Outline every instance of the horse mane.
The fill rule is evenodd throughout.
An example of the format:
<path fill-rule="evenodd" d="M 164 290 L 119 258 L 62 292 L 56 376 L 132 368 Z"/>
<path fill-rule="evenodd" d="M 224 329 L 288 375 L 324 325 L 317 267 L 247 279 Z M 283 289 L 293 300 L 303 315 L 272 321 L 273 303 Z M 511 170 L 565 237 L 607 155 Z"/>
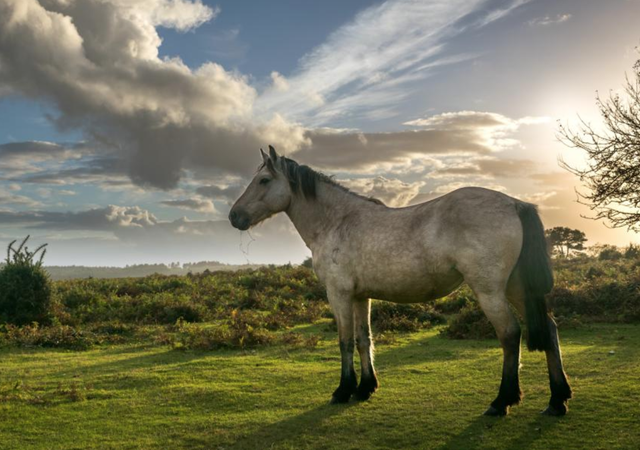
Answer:
<path fill-rule="evenodd" d="M 317 182 L 323 182 L 332 185 L 349 194 L 386 207 L 382 201 L 376 198 L 364 196 L 352 191 L 346 187 L 340 184 L 331 177 L 306 165 L 302 165 L 291 159 L 280 155 L 283 162 L 284 173 L 288 181 L 293 192 L 300 193 L 308 200 L 315 200 L 317 197 Z M 263 168 L 265 164 L 264 163 L 260 166 L 259 170 Z"/>

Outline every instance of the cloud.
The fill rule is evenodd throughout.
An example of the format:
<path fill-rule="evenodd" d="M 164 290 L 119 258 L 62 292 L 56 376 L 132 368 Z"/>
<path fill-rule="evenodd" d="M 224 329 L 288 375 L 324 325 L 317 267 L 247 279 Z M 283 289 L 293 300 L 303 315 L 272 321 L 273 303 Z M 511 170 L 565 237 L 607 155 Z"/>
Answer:
<path fill-rule="evenodd" d="M 0 187 L 0 208 L 1 208 L 7 205 L 18 206 L 34 207 L 38 207 L 42 205 L 41 202 L 35 200 L 27 196 L 15 194 L 15 191 L 10 188 L 6 190 Z"/>
<path fill-rule="evenodd" d="M 190 199 L 168 200 L 159 202 L 163 205 L 199 212 L 206 213 L 213 213 L 217 212 L 212 201 L 205 199 L 194 198 Z"/>
<path fill-rule="evenodd" d="M 289 84 L 285 77 L 281 74 L 276 71 L 272 71 L 270 76 L 272 81 L 272 86 L 276 91 L 283 92 L 287 91 L 289 88 Z"/>
<path fill-rule="evenodd" d="M 63 130 L 81 129 L 89 145 L 101 154 L 103 160 L 117 160 L 118 177 L 129 177 L 135 184 L 164 189 L 174 188 L 187 171 L 202 178 L 221 173 L 248 174 L 255 166 L 253 151 L 269 142 L 286 154 L 311 146 L 315 134 L 321 142 L 326 134 L 307 128 L 347 114 L 355 117 L 361 113 L 373 119 L 393 116 L 396 101 L 411 93 L 406 84 L 421 80 L 435 67 L 468 59 L 471 55 L 440 56 L 445 42 L 460 33 L 486 25 L 521 4 L 521 0 L 507 2 L 498 15 L 484 7 L 483 0 L 442 2 L 391 1 L 367 8 L 302 59 L 293 76 L 287 78 L 275 71 L 272 75 L 273 85 L 260 96 L 247 77 L 211 62 L 192 70 L 178 58 L 158 58 L 161 41 L 155 27 L 169 27 L 180 31 L 193 30 L 221 12 L 196 0 L 0 0 L 0 85 L 24 96 L 53 104 L 60 114 L 50 119 Z M 87 181 L 98 177 L 105 164 L 99 162 L 31 176 L 29 182 L 67 184 L 67 175 Z"/>
<path fill-rule="evenodd" d="M 572 18 L 572 14 L 559 14 L 555 16 L 546 16 L 533 19 L 527 22 L 529 26 L 536 27 L 546 27 L 554 25 L 562 24 L 562 23 L 566 22 Z"/>
<path fill-rule="evenodd" d="M 257 93 L 244 76 L 226 70 L 218 64 L 207 63 L 192 71 L 177 58 L 159 59 L 157 50 L 161 42 L 155 26 L 173 27 L 181 31 L 193 28 L 214 16 L 216 12 L 198 1 L 176 0 L 145 0 L 140 2 L 91 0 L 77 1 L 45 0 L 0 0 L 0 83 L 25 96 L 52 102 L 61 113 L 54 120 L 59 128 L 81 128 L 89 138 L 111 148 L 127 163 L 128 175 L 138 184 L 164 188 L 175 187 L 185 167 L 207 167 L 236 172 L 249 171 L 254 165 L 247 156 L 267 140 L 290 152 L 302 143 L 303 134 L 296 125 L 270 115 L 257 119 L 252 112 Z"/>
<path fill-rule="evenodd" d="M 473 159 L 461 165 L 457 165 L 447 166 L 436 170 L 431 176 L 457 176 L 466 177 L 472 175 L 494 178 L 513 178 L 527 176 L 531 175 L 537 167 L 536 163 L 530 160 L 517 159 L 482 158 L 484 159 Z"/>
<path fill-rule="evenodd" d="M 122 228 L 132 227 L 137 228 L 144 228 L 158 224 L 157 218 L 151 213 L 138 207 L 125 207 L 111 205 L 105 208 L 99 208 L 76 212 L 27 211 L 16 212 L 10 211 L 0 211 L 0 222 L 6 224 L 19 224 L 38 229 L 65 230 L 113 231 Z"/>
<path fill-rule="evenodd" d="M 211 260 L 224 260 L 231 263 L 286 263 L 292 261 L 298 262 L 309 255 L 305 245 L 287 218 L 282 215 L 269 220 L 247 233 L 241 233 L 233 228 L 227 220 L 191 220 L 184 218 L 168 221 L 160 220 L 148 210 L 135 206 L 121 206 L 111 205 L 105 208 L 97 208 L 75 212 L 31 211 L 17 212 L 0 210 L 0 223 L 11 225 L 21 225 L 28 229 L 44 232 L 57 232 L 52 236 L 34 236 L 35 241 L 50 242 L 49 264 L 53 260 L 64 264 L 123 265 L 127 263 Z M 70 239 L 83 241 L 79 247 L 70 251 L 68 243 Z M 87 232 L 91 233 L 92 238 L 82 239 Z M 75 258 L 67 258 L 71 251 Z"/>
<path fill-rule="evenodd" d="M 6 177 L 10 176 L 14 177 L 25 173 L 43 170 L 41 164 L 46 163 L 50 166 L 60 162 L 72 159 L 79 159 L 89 151 L 81 145 L 71 148 L 55 143 L 40 141 L 29 141 L 27 142 L 16 142 L 0 144 L 0 176 L 4 175 Z"/>
<path fill-rule="evenodd" d="M 410 201 L 418 195 L 420 188 L 426 183 L 422 182 L 407 183 L 397 179 L 390 179 L 380 176 L 373 178 L 362 178 L 343 180 L 339 180 L 341 184 L 356 192 L 368 197 L 373 197 L 382 200 L 386 205 L 394 207 L 399 207 L 407 205 Z"/>
<path fill-rule="evenodd" d="M 436 157 L 449 157 L 453 155 L 482 155 L 487 159 L 479 164 L 486 170 L 498 170 L 497 163 L 493 166 L 486 157 L 494 153 L 519 145 L 519 141 L 513 137 L 522 125 L 542 123 L 547 119 L 539 118 L 512 119 L 496 113 L 472 111 L 461 111 L 440 114 L 407 122 L 404 124 L 419 129 L 384 133 L 367 133 L 326 129 L 320 129 L 308 132 L 307 136 L 312 144 L 295 153 L 294 158 L 299 159 L 303 162 L 326 169 L 363 172 L 373 170 L 390 170 L 390 165 L 399 164 L 406 164 L 415 158 Z"/>
<path fill-rule="evenodd" d="M 463 32 L 480 28 L 502 17 L 525 2 L 520 0 L 503 2 L 502 8 L 487 8 L 486 1 L 476 0 L 429 1 L 399 0 L 383 2 L 359 12 L 355 18 L 332 33 L 325 42 L 303 57 L 299 67 L 288 79 L 289 88 L 284 92 L 270 90 L 259 98 L 256 106 L 259 111 L 275 111 L 310 126 L 326 126 L 336 119 L 358 117 L 381 118 L 395 115 L 394 106 L 412 93 L 411 84 L 424 79 L 436 68 L 445 64 L 453 64 L 473 57 L 473 55 L 442 55 L 445 44 Z"/>
<path fill-rule="evenodd" d="M 234 184 L 225 186 L 213 185 L 201 186 L 196 189 L 197 194 L 214 200 L 231 202 L 238 198 L 246 186 L 239 184 Z"/>

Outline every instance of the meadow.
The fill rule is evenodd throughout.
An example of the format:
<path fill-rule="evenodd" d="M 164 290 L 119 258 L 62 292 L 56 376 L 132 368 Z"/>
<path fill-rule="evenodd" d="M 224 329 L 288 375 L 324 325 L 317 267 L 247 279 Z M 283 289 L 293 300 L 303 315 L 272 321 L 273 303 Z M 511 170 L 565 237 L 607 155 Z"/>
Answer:
<path fill-rule="evenodd" d="M 557 284 L 549 298 L 559 322 L 566 367 L 575 391 L 568 416 L 560 419 L 539 415 L 550 397 L 544 354 L 523 352 L 521 375 L 525 399 L 505 419 L 480 416 L 496 394 L 500 379 L 501 349 L 466 288 L 432 304 L 403 306 L 375 301 L 373 316 L 381 389 L 368 402 L 329 406 L 330 396 L 338 381 L 340 361 L 335 327 L 324 291 L 309 268 L 286 266 L 182 276 L 155 275 L 143 278 L 70 280 L 53 282 L 50 325 L 7 325 L 0 328 L 0 440 L 2 449 L 79 449 L 214 448 L 335 449 L 388 448 L 463 449 L 639 448 L 640 437 L 640 259 L 583 257 L 555 261 Z"/>

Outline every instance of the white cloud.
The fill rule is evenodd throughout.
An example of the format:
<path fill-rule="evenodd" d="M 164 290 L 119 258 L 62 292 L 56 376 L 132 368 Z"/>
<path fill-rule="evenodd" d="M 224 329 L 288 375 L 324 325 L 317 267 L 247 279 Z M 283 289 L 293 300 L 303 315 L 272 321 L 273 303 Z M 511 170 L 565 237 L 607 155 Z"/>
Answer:
<path fill-rule="evenodd" d="M 189 199 L 182 199 L 161 201 L 160 203 L 163 205 L 173 207 L 205 213 L 215 213 L 217 212 L 213 203 L 211 200 L 198 198 L 193 198 Z"/>
<path fill-rule="evenodd" d="M 562 23 L 566 22 L 572 18 L 572 14 L 559 14 L 555 16 L 546 16 L 533 19 L 527 22 L 529 26 L 536 27 L 546 27 L 554 25 L 562 24 Z"/>
<path fill-rule="evenodd" d="M 272 71 L 270 76 L 272 81 L 272 87 L 277 91 L 282 92 L 286 92 L 289 88 L 289 84 L 286 78 L 281 74 L 276 71 Z"/>
<path fill-rule="evenodd" d="M 398 179 L 390 179 L 380 176 L 373 178 L 363 178 L 339 180 L 341 184 L 362 195 L 379 199 L 389 206 L 396 207 L 406 206 L 411 200 L 417 196 L 420 189 L 426 183 L 422 182 L 407 183 Z"/>
<path fill-rule="evenodd" d="M 303 57 L 299 68 L 288 78 L 289 88 L 286 92 L 267 91 L 258 100 L 257 107 L 258 111 L 275 111 L 311 126 L 321 126 L 343 116 L 361 115 L 380 118 L 394 114 L 393 106 L 410 94 L 406 84 L 424 79 L 436 67 L 468 59 L 472 55 L 442 55 L 444 45 L 448 40 L 465 31 L 482 27 L 502 17 L 525 2 L 520 0 L 506 2 L 507 6 L 496 10 L 481 11 L 486 2 L 478 0 L 424 1 L 398 0 L 384 2 L 361 11 L 354 19 L 331 34 L 325 42 Z"/>

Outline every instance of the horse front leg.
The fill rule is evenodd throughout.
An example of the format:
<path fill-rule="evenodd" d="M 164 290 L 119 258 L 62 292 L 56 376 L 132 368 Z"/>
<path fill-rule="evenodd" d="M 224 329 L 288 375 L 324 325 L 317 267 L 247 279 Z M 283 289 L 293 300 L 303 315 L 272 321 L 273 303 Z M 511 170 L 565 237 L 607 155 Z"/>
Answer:
<path fill-rule="evenodd" d="M 373 363 L 374 355 L 374 348 L 370 325 L 370 299 L 365 299 L 367 300 L 354 302 L 354 319 L 355 325 L 356 345 L 360 356 L 361 368 L 361 379 L 355 395 L 357 399 L 363 401 L 369 399 L 372 394 L 376 391 L 379 385 Z"/>
<path fill-rule="evenodd" d="M 331 403 L 346 403 L 355 392 L 357 388 L 357 379 L 353 364 L 354 350 L 354 323 L 353 304 L 352 297 L 348 295 L 333 294 L 328 292 L 329 301 L 333 310 L 337 324 L 339 336 L 339 344 L 341 355 L 341 377 L 339 387 L 333 392 Z"/>

